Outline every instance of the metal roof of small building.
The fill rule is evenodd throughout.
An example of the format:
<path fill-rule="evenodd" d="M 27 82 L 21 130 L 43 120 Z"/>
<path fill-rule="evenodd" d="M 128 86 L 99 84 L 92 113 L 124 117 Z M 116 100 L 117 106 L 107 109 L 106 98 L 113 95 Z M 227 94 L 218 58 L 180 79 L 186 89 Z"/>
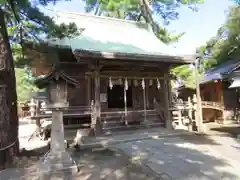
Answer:
<path fill-rule="evenodd" d="M 220 80 L 224 79 L 225 75 L 226 74 L 230 73 L 238 67 L 240 66 L 240 61 L 238 60 L 229 60 L 224 63 L 209 70 L 204 73 L 201 83 L 202 84 L 212 81 L 216 80 Z"/>
<path fill-rule="evenodd" d="M 158 39 L 153 32 L 151 26 L 148 24 L 144 23 L 105 17 L 89 15 L 89 14 L 72 13 L 62 12 L 56 12 L 55 20 L 57 24 L 64 23 L 68 24 L 69 23 L 74 22 L 80 30 L 83 30 L 79 36 L 72 38 L 67 38 L 51 40 L 46 41 L 48 44 L 55 45 L 70 46 L 73 52 L 80 51 L 99 52 L 103 53 L 103 57 L 107 54 L 115 54 L 136 55 L 141 55 L 156 56 L 175 57 L 175 62 L 177 58 L 179 62 L 180 61 L 187 62 L 189 63 L 193 61 L 193 56 L 187 55 L 178 54 L 175 49 L 165 44 Z"/>
<path fill-rule="evenodd" d="M 68 84 L 74 86 L 78 86 L 79 84 L 79 82 L 72 78 L 68 76 L 62 71 L 58 68 L 53 68 L 53 70 L 48 74 L 36 80 L 35 79 L 35 84 L 38 88 L 43 89 L 41 88 L 46 88 L 48 86 L 53 82 L 55 82 L 61 80 L 62 80 Z"/>

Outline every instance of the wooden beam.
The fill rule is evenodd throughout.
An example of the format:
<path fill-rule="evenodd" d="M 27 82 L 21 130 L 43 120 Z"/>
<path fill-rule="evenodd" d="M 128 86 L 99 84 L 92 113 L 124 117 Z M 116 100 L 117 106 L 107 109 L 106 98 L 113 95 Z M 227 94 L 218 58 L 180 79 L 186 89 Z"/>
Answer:
<path fill-rule="evenodd" d="M 181 65 L 185 64 L 189 64 L 193 62 L 193 58 L 191 57 L 170 56 L 168 55 L 156 55 L 144 54 L 146 55 L 140 54 L 132 54 L 120 53 L 104 52 L 100 52 L 84 50 L 75 50 L 74 53 L 74 55 L 79 57 L 100 59 L 103 60 L 103 59 L 112 60 L 117 60 L 127 61 L 144 62 L 160 62 L 158 63 L 164 62 L 170 64 L 177 64 Z"/>
<path fill-rule="evenodd" d="M 150 79 L 174 79 L 173 77 L 169 76 L 164 76 L 160 73 L 156 72 L 157 73 L 151 72 L 129 72 L 117 71 L 113 71 L 111 72 L 101 72 L 101 74 L 99 76 L 102 78 L 110 78 L 108 77 L 116 78 L 120 78 L 137 79 L 143 79 L 141 78 Z M 85 72 L 86 76 L 90 76 L 94 77 L 94 73 L 92 72 Z"/>
<path fill-rule="evenodd" d="M 136 64 L 136 61 L 130 60 L 126 60 L 116 59 L 112 60 L 100 59 L 99 61 L 99 65 L 103 67 L 108 66 L 123 66 L 140 67 L 152 67 L 160 69 L 163 69 L 163 66 L 168 68 L 170 65 L 169 63 L 161 62 L 154 62 L 138 61 Z M 94 65 L 96 60 L 97 59 L 88 58 L 82 58 L 80 59 L 76 59 L 79 61 L 75 62 L 72 62 L 64 61 L 61 63 L 66 64 L 74 64 L 78 65 L 85 64 L 89 64 L 90 66 L 90 67 Z"/>
<path fill-rule="evenodd" d="M 91 105 L 91 77 L 87 76 L 86 79 L 87 77 L 87 104 L 90 105 Z"/>
<path fill-rule="evenodd" d="M 167 63 L 161 62 L 143 62 L 145 61 L 141 62 L 141 61 L 137 63 L 135 62 L 137 61 L 133 61 L 131 60 L 125 61 L 117 59 L 113 60 L 102 60 L 101 59 L 100 64 L 104 66 L 115 65 L 122 65 L 133 66 L 137 67 L 135 66 L 156 67 L 160 67 L 164 65 L 169 66 Z"/>

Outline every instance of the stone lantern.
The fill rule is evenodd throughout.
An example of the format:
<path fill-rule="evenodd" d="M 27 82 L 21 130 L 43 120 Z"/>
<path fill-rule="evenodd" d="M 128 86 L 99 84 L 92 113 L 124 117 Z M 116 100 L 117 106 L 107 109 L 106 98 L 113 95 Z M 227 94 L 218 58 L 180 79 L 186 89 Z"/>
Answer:
<path fill-rule="evenodd" d="M 30 109 L 29 108 L 31 118 L 35 116 L 36 108 L 36 102 L 35 104 L 34 99 L 31 99 L 31 102 L 27 105 L 29 105 Z"/>
<path fill-rule="evenodd" d="M 65 148 L 64 132 L 63 117 L 63 110 L 67 108 L 68 106 L 67 96 L 67 92 L 68 86 L 77 86 L 78 82 L 74 79 L 70 78 L 62 72 L 56 69 L 48 75 L 36 81 L 36 85 L 40 88 L 46 88 L 48 93 L 49 102 L 46 106 L 48 110 L 52 110 L 52 114 L 51 139 L 50 150 L 48 154 L 41 160 L 39 168 L 40 180 L 50 179 L 54 172 L 63 173 L 63 176 L 67 176 L 68 178 L 72 171 L 71 171 L 74 164 L 72 158 L 68 153 Z M 68 172 L 66 170 L 70 170 Z"/>

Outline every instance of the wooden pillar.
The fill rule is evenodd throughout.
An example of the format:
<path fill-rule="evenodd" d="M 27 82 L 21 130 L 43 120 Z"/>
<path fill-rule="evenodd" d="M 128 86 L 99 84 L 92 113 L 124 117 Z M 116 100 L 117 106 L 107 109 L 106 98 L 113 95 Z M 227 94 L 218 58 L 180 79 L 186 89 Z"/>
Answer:
<path fill-rule="evenodd" d="M 147 81 L 146 79 L 145 83 L 146 87 L 145 88 L 146 102 L 146 106 L 148 110 L 149 107 L 149 80 Z"/>
<path fill-rule="evenodd" d="M 137 88 L 139 88 L 138 83 L 136 79 L 134 79 L 131 81 L 132 85 L 132 89 L 133 103 L 133 107 L 134 109 L 138 109 L 139 107 L 139 95 L 138 97 L 139 93 Z"/>
<path fill-rule="evenodd" d="M 223 90 L 224 86 L 222 81 L 218 81 L 219 86 L 218 87 L 218 88 L 220 99 L 221 106 L 222 104 L 224 107 L 224 88 Z M 226 120 L 225 110 L 222 111 L 223 124 L 225 124 Z"/>
<path fill-rule="evenodd" d="M 124 84 L 124 105 L 125 119 L 125 125 L 128 125 L 127 114 L 128 114 L 127 111 L 127 97 L 128 83 L 127 79 L 125 79 Z"/>
<path fill-rule="evenodd" d="M 32 99 L 29 105 L 30 109 L 29 110 L 31 119 L 30 119 L 29 123 L 33 123 L 33 118 L 36 114 L 36 104 L 34 100 L 35 99 Z"/>
<path fill-rule="evenodd" d="M 171 99 L 170 101 L 171 94 L 170 96 L 171 91 L 170 86 L 170 80 L 169 80 L 165 78 L 164 81 L 164 88 L 163 88 L 165 96 L 164 95 L 165 101 L 165 123 L 166 121 L 165 127 L 168 129 L 172 129 L 172 119 L 170 109 L 169 110 L 170 104 Z"/>
<path fill-rule="evenodd" d="M 145 81 L 146 80 L 142 79 L 142 83 L 143 97 L 144 113 L 144 122 L 146 123 L 147 122 L 147 118 L 146 105 L 146 90 L 145 92 L 146 88 L 145 90 L 146 86 Z"/>
<path fill-rule="evenodd" d="M 189 120 L 188 125 L 188 130 L 191 131 L 192 131 L 192 127 L 193 115 L 193 106 L 191 101 L 191 97 L 188 97 L 188 116 Z"/>
<path fill-rule="evenodd" d="M 183 127 L 182 116 L 182 112 L 181 107 L 178 111 L 178 127 L 182 128 Z"/>
<path fill-rule="evenodd" d="M 93 120 L 92 125 L 94 127 L 95 135 L 101 134 L 102 129 L 101 126 L 101 112 L 100 95 L 100 71 L 98 67 L 95 71 L 94 81 L 95 83 L 95 102 L 96 114 L 95 123 Z"/>
<path fill-rule="evenodd" d="M 91 96 L 91 80 L 89 76 L 85 77 L 87 78 L 87 104 L 88 106 L 91 105 L 91 99 L 92 101 Z"/>
<path fill-rule="evenodd" d="M 194 115 L 194 120 L 192 124 L 192 129 L 193 131 L 197 131 L 198 129 L 198 127 L 199 123 L 198 125 L 199 121 L 196 119 L 198 119 L 197 104 L 197 97 L 195 93 L 193 96 L 193 101 L 192 99 L 193 103 Z"/>
<path fill-rule="evenodd" d="M 39 100 L 36 100 L 36 116 L 40 115 L 40 110 L 41 106 Z M 40 118 L 37 118 L 36 120 L 37 130 L 39 133 L 41 126 Z"/>

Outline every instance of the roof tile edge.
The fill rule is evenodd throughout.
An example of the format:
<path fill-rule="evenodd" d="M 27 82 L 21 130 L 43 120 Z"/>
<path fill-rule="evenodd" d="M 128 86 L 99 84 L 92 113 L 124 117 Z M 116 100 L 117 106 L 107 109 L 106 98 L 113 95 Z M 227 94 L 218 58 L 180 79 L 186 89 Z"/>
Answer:
<path fill-rule="evenodd" d="M 95 15 L 88 13 L 71 12 L 66 11 L 62 11 L 56 10 L 57 11 L 51 10 L 50 9 L 48 10 L 56 13 L 56 15 L 68 15 L 83 16 L 95 18 L 110 20 L 116 21 L 120 21 L 128 23 L 136 24 L 145 25 L 150 25 L 144 22 L 138 22 L 131 20 L 121 19 L 112 17 L 108 17 Z"/>

